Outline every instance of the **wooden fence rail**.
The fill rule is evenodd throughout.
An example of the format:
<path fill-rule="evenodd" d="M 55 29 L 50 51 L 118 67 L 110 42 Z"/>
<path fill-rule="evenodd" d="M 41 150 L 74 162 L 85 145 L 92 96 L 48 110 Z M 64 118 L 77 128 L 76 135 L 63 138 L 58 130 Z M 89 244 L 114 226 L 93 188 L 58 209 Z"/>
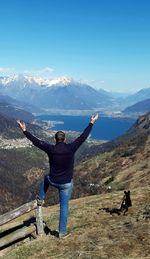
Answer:
<path fill-rule="evenodd" d="M 20 239 L 30 235 L 34 232 L 36 232 L 37 235 L 43 235 L 44 231 L 43 228 L 43 224 L 42 207 L 37 205 L 37 201 L 35 199 L 34 201 L 27 203 L 13 210 L 2 215 L 0 215 L 0 226 L 1 226 L 7 223 L 16 218 L 20 217 L 20 216 L 33 210 L 35 210 L 36 221 L 35 224 L 31 224 L 28 226 L 22 225 L 24 226 L 20 229 L 17 229 L 17 230 L 10 233 L 1 237 L 0 242 L 0 248 L 1 248 L 10 244 Z"/>
<path fill-rule="evenodd" d="M 26 227 L 26 226 L 18 230 L 14 231 L 14 232 L 9 234 L 5 236 L 0 239 L 0 248 L 2 248 L 12 243 L 13 243 L 18 240 L 26 237 L 30 235 L 36 231 L 36 226 L 34 225 L 30 225 L 32 226 Z"/>
<path fill-rule="evenodd" d="M 34 201 L 27 203 L 21 206 L 20 207 L 13 210 L 2 215 L 0 215 L 0 226 L 7 223 L 12 220 L 28 212 L 29 212 L 34 209 L 37 208 L 37 202 L 35 199 Z"/>

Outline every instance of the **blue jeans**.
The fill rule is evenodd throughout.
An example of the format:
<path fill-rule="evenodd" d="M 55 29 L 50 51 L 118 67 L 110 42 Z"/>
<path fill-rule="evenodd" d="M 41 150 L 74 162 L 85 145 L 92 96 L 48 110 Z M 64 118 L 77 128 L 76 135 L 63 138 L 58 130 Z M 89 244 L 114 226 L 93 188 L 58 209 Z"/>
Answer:
<path fill-rule="evenodd" d="M 52 186 L 58 189 L 59 191 L 60 208 L 59 225 L 59 234 L 62 235 L 66 234 L 67 232 L 68 213 L 69 207 L 69 200 L 70 200 L 73 188 L 73 181 L 69 182 L 71 183 L 59 184 L 53 183 L 50 179 L 49 175 L 47 176 L 45 176 L 43 181 L 41 182 L 39 191 L 38 195 L 38 199 L 43 200 L 45 199 L 45 196 L 49 186 Z"/>

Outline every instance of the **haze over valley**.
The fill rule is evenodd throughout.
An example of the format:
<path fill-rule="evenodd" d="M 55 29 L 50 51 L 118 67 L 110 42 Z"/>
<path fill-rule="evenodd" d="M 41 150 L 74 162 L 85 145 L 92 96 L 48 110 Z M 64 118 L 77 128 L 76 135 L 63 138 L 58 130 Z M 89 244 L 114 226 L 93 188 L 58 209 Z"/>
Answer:
<path fill-rule="evenodd" d="M 0 77 L 0 101 L 3 102 L 4 101 L 17 106 L 31 112 L 33 112 L 36 114 L 40 113 L 45 114 L 60 114 L 81 115 L 90 114 L 94 112 L 100 112 L 108 115 L 109 114 L 120 114 L 120 116 L 125 116 L 125 114 L 130 114 L 134 116 L 137 114 L 141 114 L 144 112 L 148 112 L 150 108 L 147 99 L 150 98 L 150 88 L 146 88 L 139 91 L 133 94 L 126 96 L 119 94 L 119 96 L 113 92 L 112 93 L 101 89 L 98 90 L 89 85 L 65 77 L 54 79 L 45 79 L 41 78 L 22 75 L 16 75 L 9 77 Z M 130 109 L 130 106 L 137 104 L 134 109 Z M 140 101 L 143 102 L 141 107 Z"/>

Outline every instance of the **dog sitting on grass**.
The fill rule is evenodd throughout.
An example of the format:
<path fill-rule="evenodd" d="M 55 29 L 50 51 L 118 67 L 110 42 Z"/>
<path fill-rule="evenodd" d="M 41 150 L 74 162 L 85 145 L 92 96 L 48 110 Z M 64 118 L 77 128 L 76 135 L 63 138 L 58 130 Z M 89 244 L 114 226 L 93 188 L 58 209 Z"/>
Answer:
<path fill-rule="evenodd" d="M 103 210 L 111 214 L 111 215 L 114 214 L 120 215 L 122 212 L 124 216 L 128 210 L 128 208 L 132 206 L 132 204 L 130 196 L 130 190 L 127 191 L 124 191 L 124 195 L 122 200 L 120 208 L 101 208 L 98 210 Z"/>

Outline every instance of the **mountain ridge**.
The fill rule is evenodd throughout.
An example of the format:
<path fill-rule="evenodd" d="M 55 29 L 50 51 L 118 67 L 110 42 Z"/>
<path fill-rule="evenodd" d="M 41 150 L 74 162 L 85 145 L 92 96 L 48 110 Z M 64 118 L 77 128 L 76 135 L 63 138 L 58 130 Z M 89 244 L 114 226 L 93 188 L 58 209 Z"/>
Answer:
<path fill-rule="evenodd" d="M 126 113 L 139 113 L 137 112 L 141 113 L 145 113 L 150 111 L 150 98 L 148 99 L 146 99 L 142 101 L 138 102 L 133 105 L 126 108 L 123 112 Z"/>
<path fill-rule="evenodd" d="M 21 76 L 16 77 L 12 80 L 7 80 L 3 85 L 4 79 L 0 80 L 0 89 L 1 93 L 8 95 L 13 98 L 17 99 L 21 101 L 27 100 L 30 105 L 34 104 L 37 107 L 45 109 L 86 109 L 84 110 L 91 109 L 106 106 L 106 105 L 110 106 L 114 101 L 112 97 L 100 93 L 92 87 L 88 85 L 78 82 L 72 79 L 71 80 L 64 78 L 50 81 L 46 80 L 43 84 L 38 83 L 34 79 L 32 80 L 27 77 L 19 75 Z"/>
<path fill-rule="evenodd" d="M 28 103 L 27 108 L 28 110 L 28 105 L 33 106 L 34 113 L 39 109 L 43 111 L 49 111 L 49 112 L 53 109 L 76 110 L 89 110 L 112 111 L 120 111 L 126 108 L 127 106 L 132 105 L 139 101 L 150 98 L 150 88 L 146 88 L 139 91 L 126 97 L 125 94 L 122 95 L 115 93 L 108 92 L 102 89 L 96 89 L 93 87 L 80 81 L 77 81 L 72 78 L 64 77 L 50 79 L 46 79 L 39 77 L 20 75 L 15 75 L 11 77 L 0 77 L 0 93 L 7 95 L 19 101 Z"/>

